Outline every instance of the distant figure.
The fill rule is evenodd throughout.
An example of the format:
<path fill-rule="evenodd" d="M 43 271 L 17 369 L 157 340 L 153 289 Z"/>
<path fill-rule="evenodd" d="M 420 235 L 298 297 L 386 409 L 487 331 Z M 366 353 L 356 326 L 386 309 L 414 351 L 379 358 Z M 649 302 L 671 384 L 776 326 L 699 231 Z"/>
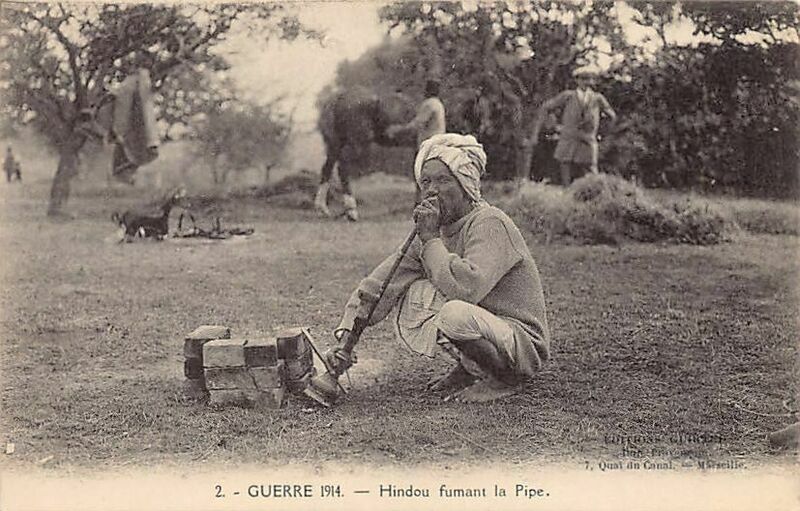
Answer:
<path fill-rule="evenodd" d="M 422 142 L 434 135 L 441 134 L 446 132 L 446 121 L 444 105 L 439 97 L 440 91 L 440 81 L 430 79 L 426 83 L 424 95 L 426 99 L 421 102 L 417 110 L 417 114 L 410 122 L 403 124 L 391 125 L 386 130 L 386 136 L 393 139 L 398 133 L 411 130 L 415 131 L 416 135 L 417 149 L 421 146 Z M 420 189 L 417 185 L 416 194 L 416 203 L 419 203 L 420 197 Z"/>
<path fill-rule="evenodd" d="M 598 146 L 597 137 L 601 111 L 607 115 L 612 121 L 616 120 L 616 114 L 605 97 L 592 89 L 596 76 L 591 70 L 581 69 L 573 74 L 577 84 L 576 89 L 563 91 L 555 97 L 547 101 L 540 107 L 530 142 L 535 146 L 538 142 L 540 129 L 550 111 L 557 108 L 563 108 L 559 138 L 553 157 L 559 162 L 562 186 L 567 186 L 575 179 L 589 172 L 597 173 Z"/>
<path fill-rule="evenodd" d="M 7 147 L 6 156 L 4 162 L 4 170 L 7 178 L 7 182 L 11 182 L 15 178 L 21 182 L 21 167 L 19 162 L 15 158 L 13 154 L 12 147 Z"/>
<path fill-rule="evenodd" d="M 439 97 L 440 89 L 440 83 L 436 80 L 427 80 L 425 88 L 425 100 L 418 106 L 416 117 L 406 124 L 391 125 L 386 129 L 386 133 L 389 138 L 394 138 L 398 133 L 408 130 L 412 130 L 416 132 L 417 147 L 425 140 L 436 134 L 446 133 L 445 107 Z"/>

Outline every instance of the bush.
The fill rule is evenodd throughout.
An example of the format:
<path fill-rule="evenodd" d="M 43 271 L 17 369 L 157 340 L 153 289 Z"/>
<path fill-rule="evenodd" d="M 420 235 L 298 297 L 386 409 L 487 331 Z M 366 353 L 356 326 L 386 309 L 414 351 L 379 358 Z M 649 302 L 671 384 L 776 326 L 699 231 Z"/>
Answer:
<path fill-rule="evenodd" d="M 714 244 L 729 240 L 738 228 L 732 217 L 720 208 L 699 199 L 691 198 L 666 203 L 654 200 L 642 189 L 619 177 L 602 174 L 586 176 L 577 180 L 566 190 L 551 186 L 537 184 L 524 188 L 521 193 L 503 204 L 507 211 L 523 226 L 548 241 L 556 237 L 566 237 L 588 244 L 617 243 L 625 239 L 644 242 L 667 241 L 703 245 Z"/>
<path fill-rule="evenodd" d="M 672 207 L 676 214 L 677 222 L 675 230 L 672 234 L 672 237 L 684 243 L 703 245 L 708 245 L 730 240 L 733 235 L 739 228 L 734 219 L 728 214 L 715 205 L 699 199 L 689 198 L 683 201 L 673 203 Z"/>
<path fill-rule="evenodd" d="M 569 201 L 564 195 L 563 190 L 557 187 L 543 184 L 533 184 L 522 189 L 518 195 L 511 199 L 500 199 L 498 202 L 508 214 L 514 218 L 520 228 L 525 228 L 536 235 L 542 235 L 548 243 L 555 237 L 567 234 L 566 220 L 570 211 Z"/>
<path fill-rule="evenodd" d="M 740 226 L 749 232 L 761 234 L 792 235 L 800 235 L 800 208 L 795 204 L 774 201 L 747 199 L 735 199 L 728 201 L 727 208 Z"/>

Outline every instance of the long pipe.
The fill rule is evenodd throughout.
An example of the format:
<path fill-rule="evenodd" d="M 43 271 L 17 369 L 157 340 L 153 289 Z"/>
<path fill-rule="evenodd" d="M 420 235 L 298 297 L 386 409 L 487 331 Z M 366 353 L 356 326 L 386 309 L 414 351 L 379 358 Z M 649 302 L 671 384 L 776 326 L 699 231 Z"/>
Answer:
<path fill-rule="evenodd" d="M 371 305 L 368 311 L 366 318 L 357 318 L 354 322 L 353 327 L 342 349 L 349 354 L 359 339 L 361 334 L 368 324 L 378 304 L 386 290 L 393 276 L 417 234 L 416 228 L 414 228 L 407 237 L 401 247 L 397 258 L 390 269 L 379 290 L 378 297 Z"/>

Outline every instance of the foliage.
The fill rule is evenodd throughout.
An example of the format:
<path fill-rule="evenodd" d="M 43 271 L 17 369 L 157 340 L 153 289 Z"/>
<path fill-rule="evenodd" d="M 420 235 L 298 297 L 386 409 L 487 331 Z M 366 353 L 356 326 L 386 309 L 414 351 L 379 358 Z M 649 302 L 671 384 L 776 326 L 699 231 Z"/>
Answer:
<path fill-rule="evenodd" d="M 728 241 L 739 229 L 729 212 L 706 201 L 691 197 L 669 200 L 658 200 L 639 187 L 617 176 L 599 174 L 586 176 L 577 180 L 567 190 L 545 185 L 528 186 L 518 195 L 503 201 L 503 206 L 521 226 L 549 241 L 561 237 L 589 244 L 617 243 L 627 240 L 646 242 L 668 241 L 678 243 L 709 245 Z"/>
<path fill-rule="evenodd" d="M 782 202 L 770 200 L 743 198 L 728 198 L 719 205 L 731 215 L 740 227 L 748 232 L 760 234 L 791 235 L 800 236 L 800 209 L 795 202 Z"/>
<path fill-rule="evenodd" d="M 52 185 L 48 215 L 59 215 L 70 194 L 70 182 L 78 172 L 78 156 L 88 137 L 86 132 L 87 112 L 103 101 L 111 87 L 140 67 L 149 70 L 162 118 L 168 122 L 187 121 L 200 107 L 215 102 L 212 96 L 218 90 L 201 90 L 208 83 L 201 79 L 187 77 L 186 73 L 223 71 L 228 65 L 211 50 L 236 26 L 267 37 L 295 38 L 305 30 L 279 3 L 251 4 L 75 4 L 3 3 L 0 12 L 0 87 L 5 99 L 3 112 L 19 123 L 30 123 L 40 130 L 60 152 L 60 159 Z"/>
<path fill-rule="evenodd" d="M 614 24 L 609 17 L 609 3 L 576 4 L 547 1 L 530 3 L 502 2 L 480 2 L 473 6 L 455 2 L 407 2 L 389 5 L 382 9 L 381 16 L 393 28 L 398 27 L 412 38 L 413 44 L 426 59 L 418 63 L 415 76 L 437 76 L 441 78 L 450 131 L 473 132 L 486 147 L 489 158 L 487 173 L 490 177 L 504 179 L 528 173 L 518 166 L 519 152 L 529 132 L 539 104 L 565 84 L 572 68 L 590 61 L 596 50 L 597 36 L 606 33 L 611 37 Z"/>
<path fill-rule="evenodd" d="M 776 37 L 797 22 L 797 10 L 785 4 L 736 3 L 728 5 L 688 3 L 679 17 L 670 9 L 658 14 L 646 9 L 649 15 L 641 21 L 654 28 L 663 40 L 661 48 L 649 59 L 636 58 L 628 48 L 628 64 L 619 68 L 617 78 L 606 82 L 607 95 L 626 122 L 625 129 L 609 137 L 605 148 L 607 164 L 626 176 L 633 176 L 648 186 L 733 190 L 754 194 L 779 195 L 798 191 L 797 167 L 800 162 L 797 140 L 800 135 L 800 69 L 798 65 L 800 46 L 784 37 Z M 715 39 L 689 45 L 667 44 L 664 26 L 679 18 L 693 21 L 697 30 Z"/>
<path fill-rule="evenodd" d="M 58 146 L 70 135 L 78 111 L 96 103 L 114 83 L 118 83 L 138 67 L 149 68 L 155 89 L 159 94 L 156 98 L 168 120 L 186 119 L 198 102 L 185 99 L 182 113 L 173 110 L 181 101 L 174 101 L 180 91 L 197 91 L 197 87 L 185 87 L 190 81 L 174 75 L 177 70 L 224 70 L 228 65 L 210 49 L 223 39 L 235 22 L 254 24 L 259 19 L 268 22 L 267 35 L 288 35 L 275 24 L 283 14 L 280 4 L 254 5 L 104 4 L 6 4 L 0 17 L 4 36 L 0 42 L 2 58 L 2 84 L 6 113 L 20 122 L 33 122 Z M 208 99 L 208 91 L 199 91 L 197 99 Z"/>
<path fill-rule="evenodd" d="M 225 183 L 229 171 L 241 171 L 255 167 L 263 169 L 267 181 L 270 169 L 282 161 L 285 155 L 291 131 L 292 122 L 290 116 L 281 112 L 277 107 L 279 101 L 263 105 L 249 104 L 238 102 L 215 109 L 207 114 L 196 130 L 195 138 L 198 142 L 198 153 L 208 162 L 215 184 Z"/>
<path fill-rule="evenodd" d="M 582 65 L 605 66 L 609 71 L 598 86 L 620 115 L 621 122 L 615 128 L 601 123 L 601 167 L 649 186 L 732 190 L 754 194 L 798 193 L 800 102 L 800 52 L 797 42 L 798 8 L 791 2 L 631 2 L 632 20 L 646 36 L 641 42 L 628 39 L 617 5 L 605 2 L 569 3 L 541 1 L 533 2 L 399 2 L 382 7 L 381 16 L 394 35 L 356 61 L 339 67 L 337 85 L 367 84 L 376 88 L 396 87 L 419 99 L 426 77 L 439 77 L 443 85 L 442 95 L 448 114 L 448 130 L 475 133 L 489 152 L 489 177 L 504 178 L 515 176 L 518 153 L 542 102 L 570 85 L 570 72 Z M 680 42 L 669 32 L 679 25 L 694 27 L 693 39 Z"/>

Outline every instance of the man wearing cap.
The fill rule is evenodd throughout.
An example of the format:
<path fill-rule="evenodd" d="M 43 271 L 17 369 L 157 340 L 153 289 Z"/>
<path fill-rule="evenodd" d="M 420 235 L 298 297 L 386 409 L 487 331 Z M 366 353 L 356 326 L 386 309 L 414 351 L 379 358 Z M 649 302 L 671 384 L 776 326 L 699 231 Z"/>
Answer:
<path fill-rule="evenodd" d="M 509 396 L 549 358 L 549 338 L 542 287 L 537 267 L 519 230 L 506 214 L 481 198 L 480 177 L 485 169 L 487 159 L 482 146 L 472 135 L 441 134 L 425 139 L 418 152 L 414 167 L 415 178 L 422 191 L 422 202 L 412 211 L 417 235 L 397 269 L 370 319 L 370 325 L 390 316 L 398 338 L 415 353 L 431 357 L 439 353 L 449 353 L 458 362 L 448 374 L 431 385 L 432 391 L 447 391 L 446 397 L 469 402 L 485 402 Z M 365 315 L 398 255 L 397 251 L 381 263 L 361 282 L 348 301 L 339 325 L 334 332 L 337 338 L 353 327 L 354 320 Z M 334 348 L 328 356 L 337 356 L 338 348 Z"/>
<path fill-rule="evenodd" d="M 537 144 L 540 130 L 549 112 L 554 109 L 563 107 L 559 140 L 553 156 L 559 163 L 562 186 L 568 186 L 574 178 L 580 177 L 588 172 L 597 173 L 598 146 L 597 137 L 601 111 L 613 121 L 616 119 L 616 114 L 605 97 L 592 89 L 596 75 L 590 69 L 579 69 L 574 74 L 577 86 L 575 90 L 566 90 L 544 103 L 539 110 L 531 139 L 533 145 Z"/>

